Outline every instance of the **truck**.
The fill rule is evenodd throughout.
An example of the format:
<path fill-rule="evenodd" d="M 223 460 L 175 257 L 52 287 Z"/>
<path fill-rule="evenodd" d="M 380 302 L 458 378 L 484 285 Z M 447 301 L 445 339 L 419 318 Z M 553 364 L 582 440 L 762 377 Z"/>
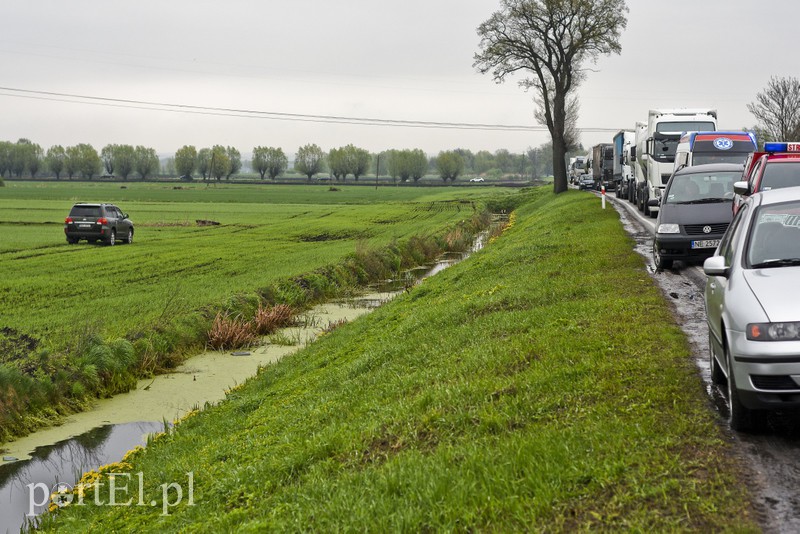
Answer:
<path fill-rule="evenodd" d="M 650 109 L 646 123 L 637 123 L 634 168 L 636 187 L 636 203 L 640 211 L 651 217 L 657 217 L 661 196 L 673 170 L 677 146 L 681 137 L 685 132 L 696 131 L 717 131 L 717 110 L 704 108 L 700 109 L 678 108 L 674 109 Z"/>
<path fill-rule="evenodd" d="M 738 131 L 699 131 L 685 133 L 680 139 L 676 152 L 673 171 L 689 166 L 713 163 L 733 163 L 744 164 L 748 157 L 757 150 L 757 144 L 755 136 L 752 132 Z"/>
<path fill-rule="evenodd" d="M 574 184 L 586 173 L 586 166 L 587 156 L 577 156 L 570 159 L 569 167 L 568 169 L 569 177 L 569 181 Z"/>
<path fill-rule="evenodd" d="M 613 180 L 615 184 L 615 192 L 617 197 L 631 199 L 631 195 L 633 182 L 630 155 L 631 148 L 635 142 L 635 135 L 633 131 L 625 130 L 620 130 L 613 138 Z"/>
<path fill-rule="evenodd" d="M 613 172 L 613 145 L 610 143 L 601 143 L 592 147 L 592 175 L 595 182 L 595 188 L 600 191 L 602 186 L 607 190 L 614 189 Z"/>

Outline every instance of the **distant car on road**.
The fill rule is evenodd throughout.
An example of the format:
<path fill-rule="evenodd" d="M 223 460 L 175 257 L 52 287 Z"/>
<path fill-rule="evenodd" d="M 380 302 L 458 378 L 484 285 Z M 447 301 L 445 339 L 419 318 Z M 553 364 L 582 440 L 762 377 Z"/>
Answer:
<path fill-rule="evenodd" d="M 485 181 L 484 178 L 480 177 L 474 177 L 469 180 L 469 182 L 483 182 Z"/>
<path fill-rule="evenodd" d="M 667 183 L 664 193 L 660 200 L 653 245 L 653 259 L 657 269 L 671 268 L 675 260 L 688 261 L 701 261 L 713 254 L 732 219 L 731 203 L 734 195 L 733 188 L 734 182 L 741 177 L 743 166 L 736 164 L 710 164 L 686 167 L 674 172 Z"/>
<path fill-rule="evenodd" d="M 735 430 L 751 430 L 759 423 L 758 413 L 762 410 L 780 410 L 800 407 L 800 308 L 797 304 L 800 300 L 800 188 L 787 188 L 753 194 L 741 207 L 715 254 L 704 262 L 704 271 L 706 275 L 705 302 L 709 332 L 711 379 L 716 384 L 726 384 L 730 408 L 730 426 Z"/>
<path fill-rule="evenodd" d="M 111 246 L 115 245 L 118 239 L 129 244 L 133 242 L 134 232 L 134 227 L 127 214 L 123 213 L 119 208 L 112 204 L 102 203 L 76 203 L 65 220 L 64 230 L 68 244 L 74 244 L 83 239 L 92 242 L 102 241 Z"/>
<path fill-rule="evenodd" d="M 591 190 L 595 189 L 595 183 L 593 177 L 587 174 L 581 177 L 578 181 L 577 185 L 580 190 Z"/>

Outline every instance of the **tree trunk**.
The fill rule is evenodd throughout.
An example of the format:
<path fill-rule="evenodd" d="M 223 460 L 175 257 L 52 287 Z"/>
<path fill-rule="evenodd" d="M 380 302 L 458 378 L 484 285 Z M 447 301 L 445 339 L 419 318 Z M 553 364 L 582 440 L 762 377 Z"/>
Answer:
<path fill-rule="evenodd" d="M 566 159 L 567 149 L 567 145 L 564 134 L 566 121 L 566 95 L 556 94 L 554 98 L 553 107 L 553 129 L 551 133 L 553 148 L 553 156 L 554 194 L 562 193 L 568 190 L 567 169 Z"/>

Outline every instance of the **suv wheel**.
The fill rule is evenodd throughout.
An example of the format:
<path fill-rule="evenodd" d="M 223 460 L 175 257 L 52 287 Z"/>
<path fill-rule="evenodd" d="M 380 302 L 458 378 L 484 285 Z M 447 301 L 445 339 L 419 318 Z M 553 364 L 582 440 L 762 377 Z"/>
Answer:
<path fill-rule="evenodd" d="M 77 238 L 71 237 L 67 237 L 67 240 L 68 244 L 77 244 L 79 240 Z"/>
<path fill-rule="evenodd" d="M 110 246 L 114 246 L 116 242 L 116 234 L 115 230 L 111 230 L 111 232 L 107 241 L 107 245 Z"/>

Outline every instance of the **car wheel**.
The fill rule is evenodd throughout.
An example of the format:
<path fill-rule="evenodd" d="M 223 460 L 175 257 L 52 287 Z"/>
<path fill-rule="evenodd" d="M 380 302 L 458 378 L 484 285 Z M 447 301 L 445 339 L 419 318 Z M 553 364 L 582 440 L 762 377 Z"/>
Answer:
<path fill-rule="evenodd" d="M 710 372 L 712 384 L 721 385 L 726 383 L 726 378 L 721 366 L 717 360 L 715 353 L 712 334 L 709 330 L 709 337 L 708 341 L 710 358 Z"/>
<path fill-rule="evenodd" d="M 753 411 L 742 404 L 739 397 L 732 364 L 733 360 L 727 347 L 727 343 L 723 342 L 723 347 L 728 369 L 728 375 L 727 380 L 728 388 L 729 414 L 729 424 L 731 429 L 735 431 L 747 432 L 753 429 Z"/>
<path fill-rule="evenodd" d="M 661 271 L 665 269 L 670 269 L 673 264 L 673 260 L 665 259 L 662 257 L 657 246 L 656 242 L 654 240 L 653 247 L 653 258 L 656 270 Z"/>
<path fill-rule="evenodd" d="M 114 246 L 116 242 L 116 234 L 115 230 L 111 230 L 111 232 L 108 238 L 107 243 L 108 246 Z"/>
<path fill-rule="evenodd" d="M 128 244 L 132 244 L 133 242 L 133 237 L 134 233 L 132 228 L 131 227 L 128 231 L 125 241 Z"/>

